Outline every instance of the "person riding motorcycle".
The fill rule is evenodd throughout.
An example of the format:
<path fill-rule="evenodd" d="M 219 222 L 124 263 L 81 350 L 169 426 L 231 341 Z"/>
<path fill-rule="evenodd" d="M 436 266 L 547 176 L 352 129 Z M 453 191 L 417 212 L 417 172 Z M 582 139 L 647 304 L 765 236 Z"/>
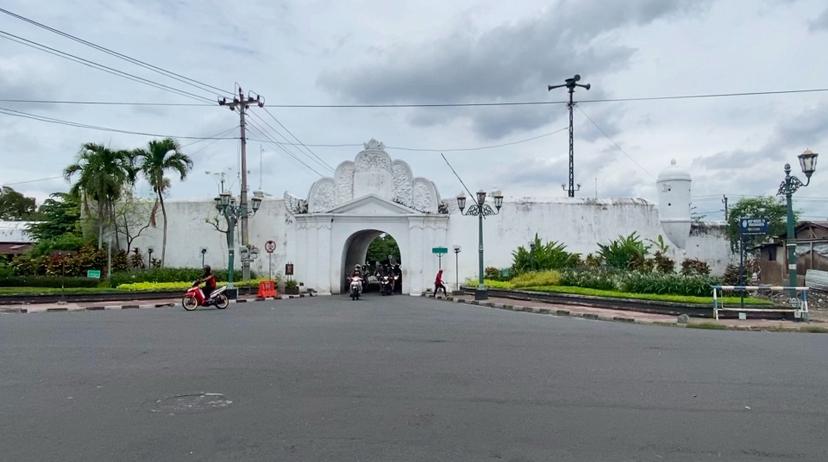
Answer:
<path fill-rule="evenodd" d="M 394 283 L 394 291 L 399 291 L 402 281 L 402 272 L 399 264 L 395 264 L 391 271 L 391 275 L 393 279 L 395 276 Z"/>
<path fill-rule="evenodd" d="M 360 292 L 362 291 L 364 276 L 363 276 L 361 267 L 358 263 L 354 268 L 349 277 L 349 283 L 355 277 L 360 279 L 359 283 L 360 285 Z"/>
<path fill-rule="evenodd" d="M 201 288 L 205 300 L 208 300 L 213 291 L 215 291 L 217 284 L 215 275 L 213 274 L 209 265 L 205 265 L 203 269 L 204 271 L 203 275 L 196 281 L 195 286 L 203 283 L 205 284 L 203 288 Z"/>

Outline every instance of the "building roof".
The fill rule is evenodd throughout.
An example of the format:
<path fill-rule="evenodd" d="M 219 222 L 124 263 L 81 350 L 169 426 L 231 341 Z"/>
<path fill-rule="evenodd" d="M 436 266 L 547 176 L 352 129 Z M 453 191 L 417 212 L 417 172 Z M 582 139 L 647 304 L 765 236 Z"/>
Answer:
<path fill-rule="evenodd" d="M 24 243 L 33 243 L 34 241 L 27 231 L 28 226 L 34 222 L 18 221 L 0 221 L 0 243 L 15 243 L 19 244 Z"/>

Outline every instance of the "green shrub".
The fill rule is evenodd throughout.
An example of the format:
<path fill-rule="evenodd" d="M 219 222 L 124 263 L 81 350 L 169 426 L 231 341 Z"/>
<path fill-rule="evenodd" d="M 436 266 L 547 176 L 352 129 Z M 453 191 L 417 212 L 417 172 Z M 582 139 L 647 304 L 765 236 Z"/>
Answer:
<path fill-rule="evenodd" d="M 710 286 L 720 283 L 717 278 L 702 276 L 685 276 L 677 274 L 643 273 L 632 272 L 624 275 L 620 279 L 620 289 L 626 292 L 661 294 L 669 294 L 695 296 L 708 296 L 712 294 Z"/>
<path fill-rule="evenodd" d="M 0 277 L 0 287 L 39 287 L 60 288 L 62 285 L 67 288 L 92 287 L 96 287 L 102 282 L 96 279 L 90 279 L 78 277 L 42 276 L 11 276 L 7 277 Z"/>
<path fill-rule="evenodd" d="M 510 282 L 512 288 L 519 288 L 543 286 L 555 285 L 559 285 L 562 277 L 558 271 L 544 271 L 542 272 L 532 272 L 524 273 L 513 278 Z"/>
<path fill-rule="evenodd" d="M 694 275 L 705 276 L 709 275 L 711 271 L 709 265 L 705 262 L 698 259 L 692 258 L 694 259 L 686 259 L 682 262 L 681 267 L 681 274 L 688 276 Z"/>
<path fill-rule="evenodd" d="M 617 277 L 612 271 L 600 270 L 596 269 L 594 270 L 584 271 L 568 270 L 561 273 L 560 278 L 560 285 L 565 286 L 582 287 L 603 290 L 617 290 L 617 285 L 616 281 Z"/>
<path fill-rule="evenodd" d="M 120 286 L 122 284 L 142 282 L 174 282 L 193 281 L 201 277 L 204 271 L 200 268 L 180 268 L 167 267 L 163 268 L 153 268 L 141 271 L 128 271 L 113 273 L 111 282 L 114 287 Z M 213 270 L 217 279 L 227 281 L 227 270 Z M 233 278 L 235 282 L 241 280 L 241 271 L 235 270 Z"/>
<path fill-rule="evenodd" d="M 192 281 L 179 281 L 177 282 L 141 282 L 121 284 L 117 286 L 117 289 L 131 291 L 185 291 L 192 286 Z M 258 287 L 259 283 L 265 279 L 253 279 L 237 283 L 233 285 L 238 288 L 253 288 Z M 220 280 L 217 284 L 219 287 L 227 283 Z"/>
<path fill-rule="evenodd" d="M 500 270 L 494 267 L 488 266 L 490 267 L 486 267 L 484 271 L 484 275 L 485 279 L 500 280 Z"/>
<path fill-rule="evenodd" d="M 655 252 L 653 261 L 654 261 L 656 270 L 661 273 L 673 273 L 675 268 L 675 264 L 674 260 L 668 257 L 660 251 Z"/>
<path fill-rule="evenodd" d="M 564 244 L 553 241 L 550 241 L 544 244 L 536 233 L 534 238 L 529 244 L 528 250 L 523 246 L 519 246 L 516 250 L 512 252 L 513 258 L 513 262 L 512 269 L 518 274 L 535 271 L 541 271 L 575 267 L 580 261 L 580 254 L 567 252 Z"/>
<path fill-rule="evenodd" d="M 649 248 L 640 238 L 635 231 L 627 236 L 620 236 L 607 244 L 598 244 L 599 248 L 598 253 L 604 263 L 609 266 L 620 270 L 630 269 L 632 263 L 645 261 Z"/>

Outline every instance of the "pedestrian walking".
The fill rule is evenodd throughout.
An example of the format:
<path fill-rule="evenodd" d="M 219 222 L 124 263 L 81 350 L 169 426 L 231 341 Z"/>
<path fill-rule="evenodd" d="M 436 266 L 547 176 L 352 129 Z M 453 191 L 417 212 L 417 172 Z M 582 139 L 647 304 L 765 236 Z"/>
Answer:
<path fill-rule="evenodd" d="M 436 298 L 441 288 L 445 298 L 447 297 L 446 288 L 442 279 L 443 271 L 444 270 L 440 269 L 437 274 L 435 280 L 434 298 Z"/>

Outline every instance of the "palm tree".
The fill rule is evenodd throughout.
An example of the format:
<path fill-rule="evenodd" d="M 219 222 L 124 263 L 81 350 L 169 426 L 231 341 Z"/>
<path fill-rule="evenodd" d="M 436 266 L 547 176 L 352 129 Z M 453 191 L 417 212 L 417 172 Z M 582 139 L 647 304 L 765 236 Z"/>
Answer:
<path fill-rule="evenodd" d="M 85 210 L 89 211 L 92 202 L 97 207 L 98 233 L 98 248 L 102 248 L 103 228 L 105 222 L 111 225 L 113 221 L 114 204 L 120 197 L 126 185 L 132 182 L 134 178 L 134 170 L 132 166 L 130 153 L 122 150 L 113 150 L 99 144 L 91 143 L 85 143 L 78 154 L 77 161 L 64 169 L 64 176 L 68 181 L 77 174 L 77 180 L 71 188 L 71 193 L 82 197 Z"/>
<path fill-rule="evenodd" d="M 170 187 L 170 179 L 165 177 L 167 171 L 176 171 L 183 181 L 194 165 L 189 156 L 181 152 L 181 147 L 176 141 L 170 138 L 160 140 L 150 141 L 146 149 L 136 149 L 133 154 L 137 162 L 137 166 L 156 194 L 160 205 L 164 222 L 161 259 L 161 265 L 164 266 L 167 237 L 167 226 L 168 222 L 163 196 Z"/>

